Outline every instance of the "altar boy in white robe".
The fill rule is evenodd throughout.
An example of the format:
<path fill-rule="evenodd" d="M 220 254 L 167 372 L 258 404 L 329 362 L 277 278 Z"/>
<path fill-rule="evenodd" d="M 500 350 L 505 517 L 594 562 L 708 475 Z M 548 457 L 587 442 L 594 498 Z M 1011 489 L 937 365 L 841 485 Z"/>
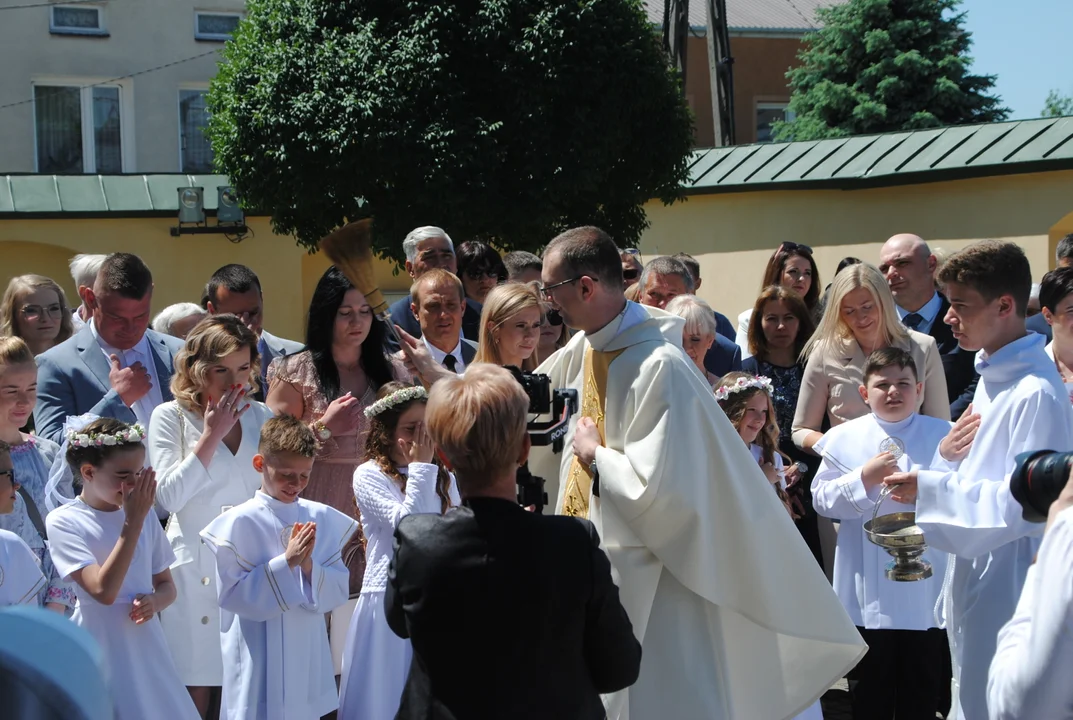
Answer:
<path fill-rule="evenodd" d="M 939 443 L 951 429 L 951 422 L 917 413 L 923 390 L 912 355 L 900 348 L 892 347 L 874 351 L 866 361 L 860 392 L 871 413 L 831 429 L 812 448 L 824 458 L 812 484 L 813 504 L 819 514 L 840 521 L 834 564 L 834 588 L 870 649 L 851 674 L 854 717 L 880 720 L 934 720 L 948 679 L 943 671 L 947 640 L 944 632 L 936 627 L 934 610 L 947 566 L 948 554 L 928 548 L 922 558 L 933 566 L 931 578 L 896 583 L 883 574 L 891 559 L 884 549 L 869 541 L 862 526 L 875 515 L 914 511 L 914 507 L 880 497 L 884 479 L 896 471 L 915 469 L 950 469 L 938 452 Z"/>
<path fill-rule="evenodd" d="M 1039 547 L 1042 528 L 1023 519 L 1020 505 L 1011 497 L 1009 479 L 1017 453 L 1043 449 L 1073 450 L 1073 410 L 1054 362 L 1045 354 L 1043 336 L 1026 332 L 1025 319 L 1032 281 L 1030 266 L 1021 248 L 1013 243 L 985 241 L 970 246 L 950 257 L 938 275 L 951 306 L 945 318 L 962 348 L 977 351 L 976 368 L 980 376 L 973 403 L 939 446 L 944 458 L 961 462 L 956 473 L 938 470 L 897 472 L 884 482 L 902 485 L 891 494 L 897 500 L 916 505 L 917 521 L 930 547 L 956 555 L 944 583 L 944 615 L 950 641 L 954 676 L 952 718 L 975 720 L 989 716 L 986 701 L 988 669 L 995 652 L 998 631 L 1014 612 L 1028 570 Z"/>
<path fill-rule="evenodd" d="M 308 482 L 315 454 L 315 439 L 311 430 L 293 417 L 285 415 L 268 420 L 262 427 L 258 452 L 252 463 L 262 475 L 262 486 L 254 498 L 220 515 L 200 533 L 216 557 L 221 618 L 221 638 L 225 672 L 223 688 L 223 716 L 231 720 L 315 720 L 339 707 L 331 655 L 324 627 L 324 614 L 348 601 L 349 574 L 340 554 L 358 525 L 349 517 L 326 505 L 298 498 Z"/>
<path fill-rule="evenodd" d="M 610 720 L 784 720 L 810 706 L 863 655 L 866 648 L 752 455 L 717 404 L 711 390 L 681 348 L 683 319 L 625 300 L 619 250 L 603 230 L 587 227 L 567 231 L 552 241 L 545 251 L 542 275 L 544 295 L 569 326 L 582 331 L 537 370 L 550 376 L 552 386 L 578 389 L 581 400 L 580 416 L 567 436 L 563 457 L 535 451 L 530 462 L 533 473 L 545 478 L 561 513 L 590 519 L 599 530 L 643 654 L 639 679 L 633 687 L 603 698 Z"/>

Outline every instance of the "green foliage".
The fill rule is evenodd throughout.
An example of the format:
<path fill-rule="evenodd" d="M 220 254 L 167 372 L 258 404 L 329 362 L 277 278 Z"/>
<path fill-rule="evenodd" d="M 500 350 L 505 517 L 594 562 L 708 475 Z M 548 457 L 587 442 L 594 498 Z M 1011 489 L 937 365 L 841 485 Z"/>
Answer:
<path fill-rule="evenodd" d="M 775 134 L 781 140 L 805 140 L 1005 120 L 1010 112 L 990 92 L 996 78 L 970 74 L 971 35 L 962 29 L 965 13 L 956 12 L 962 0 L 848 0 L 843 4 L 817 10 L 823 28 L 808 36 L 799 55 L 801 65 L 787 73 L 793 92 L 789 108 L 797 117 L 791 122 L 777 124 Z"/>
<path fill-rule="evenodd" d="M 1041 113 L 1041 117 L 1054 117 L 1073 116 L 1073 96 L 1066 96 L 1062 95 L 1056 90 L 1051 90 L 1046 98 L 1044 107 Z"/>
<path fill-rule="evenodd" d="M 581 224 L 598 224 L 624 245 L 635 241 L 647 224 L 641 205 L 655 196 L 668 203 L 680 198 L 692 144 L 692 118 L 681 96 L 678 76 L 669 66 L 637 0 L 249 0 L 246 19 L 224 51 L 226 59 L 211 86 L 209 131 L 219 171 L 227 174 L 247 205 L 271 213 L 276 232 L 296 234 L 299 243 L 313 250 L 319 238 L 345 221 L 372 215 L 376 250 L 399 260 L 403 236 L 416 225 L 441 225 L 458 241 L 481 238 L 505 249 L 539 249 L 562 229 Z"/>

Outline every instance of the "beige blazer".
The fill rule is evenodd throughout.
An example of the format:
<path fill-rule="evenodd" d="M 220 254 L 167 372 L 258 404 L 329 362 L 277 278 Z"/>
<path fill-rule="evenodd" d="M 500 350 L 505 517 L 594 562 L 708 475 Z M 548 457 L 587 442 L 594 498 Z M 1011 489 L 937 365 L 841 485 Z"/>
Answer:
<path fill-rule="evenodd" d="M 856 341 L 850 338 L 826 352 L 814 352 L 808 359 L 804 373 L 793 423 L 793 441 L 799 447 L 804 447 L 805 440 L 811 432 L 820 432 L 826 414 L 833 427 L 871 412 L 860 395 L 859 388 L 863 383 L 863 371 L 867 357 Z M 920 379 L 924 385 L 919 410 L 922 414 L 950 421 L 950 409 L 945 375 L 936 342 L 932 336 L 909 330 L 909 341 L 901 346 L 909 351 L 915 361 Z"/>

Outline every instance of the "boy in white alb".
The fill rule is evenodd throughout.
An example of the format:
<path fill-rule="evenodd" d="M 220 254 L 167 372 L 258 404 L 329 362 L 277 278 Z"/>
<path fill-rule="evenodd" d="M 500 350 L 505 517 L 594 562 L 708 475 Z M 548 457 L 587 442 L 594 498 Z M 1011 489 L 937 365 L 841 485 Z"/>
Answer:
<path fill-rule="evenodd" d="M 1038 549 L 1042 527 L 1023 520 L 1020 506 L 1010 493 L 1009 479 L 1017 453 L 1045 449 L 1064 451 L 1073 449 L 1073 409 L 1053 361 L 1044 353 L 1045 337 L 1025 330 L 1025 315 L 1032 282 L 1029 264 L 1021 248 L 1011 243 L 984 241 L 956 253 L 943 266 L 938 277 L 952 306 L 945 318 L 962 348 L 979 351 L 975 365 L 981 377 L 971 406 L 939 446 L 945 459 L 960 463 L 956 472 L 934 470 L 894 474 L 886 483 L 903 485 L 891 496 L 916 505 L 918 523 L 931 547 L 956 555 L 944 583 L 944 614 L 951 647 L 954 676 L 952 718 L 977 719 L 988 718 L 986 695 L 988 671 L 1000 628 L 1013 615 L 1028 569 Z"/>
<path fill-rule="evenodd" d="M 340 556 L 357 525 L 351 518 L 333 508 L 297 497 L 308 483 L 315 451 L 315 439 L 311 430 L 296 419 L 286 415 L 268 420 L 262 428 L 258 454 L 254 456 L 253 465 L 262 475 L 262 487 L 252 499 L 220 515 L 200 533 L 216 557 L 221 618 L 221 639 L 224 665 L 223 716 L 231 720 L 315 720 L 339 707 L 334 671 L 323 615 L 348 601 L 349 573 Z"/>
<path fill-rule="evenodd" d="M 28 546 L 14 533 L 0 529 L 0 607 L 23 604 L 36 605 L 38 592 L 47 584 L 36 557 Z M 15 479 L 12 460 L 7 450 L 0 448 L 0 515 L 11 514 L 14 509 L 18 488 L 18 484 Z"/>
<path fill-rule="evenodd" d="M 947 554 L 929 548 L 922 557 L 934 568 L 932 578 L 898 583 L 883 574 L 891 557 L 866 537 L 862 526 L 874 516 L 914 510 L 909 506 L 885 498 L 876 509 L 884 479 L 901 469 L 930 469 L 937 460 L 942 468 L 948 467 L 938 454 L 938 445 L 951 428 L 950 422 L 916 413 L 922 388 L 912 356 L 900 348 L 886 348 L 872 353 L 865 364 L 861 394 L 873 412 L 829 430 L 814 447 L 824 458 L 812 484 L 813 504 L 819 515 L 840 520 L 834 567 L 834 588 L 870 649 L 851 673 L 854 717 L 881 720 L 934 720 L 946 678 L 942 668 L 946 650 L 946 635 L 935 627 L 934 610 L 947 565 Z"/>

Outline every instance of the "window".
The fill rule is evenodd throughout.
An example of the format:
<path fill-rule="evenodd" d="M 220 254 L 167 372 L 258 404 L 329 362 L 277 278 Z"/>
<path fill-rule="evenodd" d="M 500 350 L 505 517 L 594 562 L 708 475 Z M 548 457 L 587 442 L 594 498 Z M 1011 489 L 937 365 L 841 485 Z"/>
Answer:
<path fill-rule="evenodd" d="M 129 118 L 129 86 L 122 81 L 97 85 L 74 83 L 35 83 L 33 88 L 35 121 L 36 171 L 43 173 L 124 173 L 130 150 L 130 130 L 124 118 Z"/>
<path fill-rule="evenodd" d="M 756 142 L 761 143 L 773 142 L 772 125 L 779 121 L 793 121 L 794 113 L 788 109 L 788 103 L 756 103 Z"/>
<path fill-rule="evenodd" d="M 50 32 L 54 34 L 97 35 L 102 36 L 108 34 L 104 27 L 102 8 L 89 5 L 67 6 L 58 5 L 50 7 Z"/>
<path fill-rule="evenodd" d="M 236 29 L 242 18 L 241 14 L 236 13 L 195 12 L 195 39 L 200 40 L 223 41 L 228 40 Z"/>
<path fill-rule="evenodd" d="M 208 124 L 209 115 L 207 107 L 207 91 L 198 89 L 184 89 L 179 91 L 180 171 L 189 174 L 208 174 L 213 172 L 213 153 L 208 139 L 204 134 Z"/>

